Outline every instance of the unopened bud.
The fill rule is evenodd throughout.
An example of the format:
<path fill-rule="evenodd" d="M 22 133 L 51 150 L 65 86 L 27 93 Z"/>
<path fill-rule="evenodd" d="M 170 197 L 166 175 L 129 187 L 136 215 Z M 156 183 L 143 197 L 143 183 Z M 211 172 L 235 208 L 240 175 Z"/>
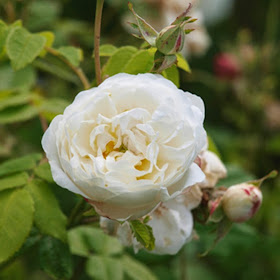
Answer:
<path fill-rule="evenodd" d="M 175 54 L 180 51 L 181 51 L 184 45 L 185 35 L 185 33 L 184 28 L 179 25 L 170 25 L 162 30 L 158 35 L 156 41 L 156 46 L 158 50 L 162 53 L 166 55 Z"/>
<path fill-rule="evenodd" d="M 222 205 L 225 213 L 228 218 L 232 221 L 238 223 L 244 222 L 252 218 L 259 208 L 262 202 L 262 194 L 260 190 L 252 184 L 242 183 L 243 184 L 236 185 L 228 188 L 223 197 L 222 201 Z"/>

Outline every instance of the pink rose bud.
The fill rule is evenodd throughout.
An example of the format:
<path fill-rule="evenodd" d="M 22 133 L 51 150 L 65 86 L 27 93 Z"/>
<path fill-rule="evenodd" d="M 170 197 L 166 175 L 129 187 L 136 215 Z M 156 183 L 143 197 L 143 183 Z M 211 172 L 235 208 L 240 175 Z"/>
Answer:
<path fill-rule="evenodd" d="M 225 213 L 228 218 L 232 221 L 238 223 L 244 222 L 252 218 L 259 208 L 262 202 L 262 194 L 259 188 L 251 184 L 245 183 L 237 185 L 228 188 L 223 197 L 222 201 L 222 205 Z"/>
<path fill-rule="evenodd" d="M 235 56 L 232 55 L 227 53 L 223 53 L 216 55 L 214 59 L 214 71 L 216 75 L 217 76 L 222 79 L 228 80 L 232 80 L 239 76 L 241 72 L 241 69 L 239 64 Z"/>

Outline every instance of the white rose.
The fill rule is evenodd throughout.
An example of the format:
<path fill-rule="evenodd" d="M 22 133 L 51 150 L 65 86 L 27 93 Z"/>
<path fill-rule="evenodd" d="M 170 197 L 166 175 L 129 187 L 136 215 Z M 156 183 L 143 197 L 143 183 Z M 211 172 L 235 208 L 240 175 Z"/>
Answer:
<path fill-rule="evenodd" d="M 98 87 L 79 93 L 72 104 L 66 108 L 63 115 L 58 115 L 51 123 L 42 140 L 42 144 L 50 164 L 53 177 L 57 184 L 88 199 L 100 215 L 119 220 L 135 219 L 148 213 L 159 204 L 175 197 L 188 187 L 202 181 L 206 177 L 194 161 L 198 154 L 206 143 L 206 134 L 203 127 L 204 111 L 203 101 L 199 97 L 178 89 L 174 84 L 160 75 L 146 74 L 133 75 L 123 74 L 118 74 L 107 79 Z"/>

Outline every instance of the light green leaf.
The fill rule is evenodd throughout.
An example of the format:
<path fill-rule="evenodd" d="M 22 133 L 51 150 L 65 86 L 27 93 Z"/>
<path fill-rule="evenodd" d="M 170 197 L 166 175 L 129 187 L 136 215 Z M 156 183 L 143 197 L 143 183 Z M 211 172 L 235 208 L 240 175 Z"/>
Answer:
<path fill-rule="evenodd" d="M 26 172 L 22 172 L 24 173 L 20 173 L 9 176 L 2 179 L 0 179 L 0 191 L 11 188 L 13 188 L 25 185 L 28 181 L 29 176 L 28 175 Z"/>
<path fill-rule="evenodd" d="M 126 65 L 124 69 L 124 72 L 129 74 L 133 74 L 144 73 L 148 72 L 152 69 L 153 65 L 153 54 L 151 54 L 151 52 L 147 50 L 141 50 L 139 51 L 133 55 Z"/>
<path fill-rule="evenodd" d="M 33 214 L 34 210 L 33 203 L 32 199 L 29 193 L 24 189 L 15 189 L 11 190 L 5 190 L 0 193 L 0 263 L 6 260 L 12 256 L 15 252 L 19 250 L 22 245 L 27 237 L 31 229 L 33 218 Z"/>
<path fill-rule="evenodd" d="M 36 225 L 41 232 L 47 235 L 49 235 L 64 241 L 66 240 L 66 225 L 67 221 L 66 217 L 62 212 L 56 199 L 50 188 L 43 180 L 35 179 L 28 184 L 27 187 L 31 194 L 34 201 L 35 210 L 35 214 L 34 219 Z"/>
<path fill-rule="evenodd" d="M 2 65 L 0 68 L 0 91 L 7 90 L 15 90 L 19 89 L 22 90 L 26 89 L 27 90 L 32 86 L 35 84 L 36 78 L 36 74 L 34 68 L 30 65 L 18 71 L 14 71 L 10 65 L 6 64 L 7 65 Z"/>
<path fill-rule="evenodd" d="M 44 162 L 46 163 L 41 164 L 34 169 L 34 171 L 35 175 L 44 180 L 50 183 L 53 183 L 54 181 L 52 177 L 52 175 L 49 163 L 48 162 Z"/>
<path fill-rule="evenodd" d="M 9 34 L 7 38 L 6 45 L 7 52 L 8 56 L 11 60 L 12 66 L 16 71 L 24 67 L 28 64 L 32 62 L 40 53 L 44 47 L 46 42 L 46 38 L 40 35 L 36 34 L 32 34 L 22 27 L 18 27 L 13 29 Z"/>
<path fill-rule="evenodd" d="M 38 110 L 34 106 L 27 104 L 29 105 L 23 105 L 15 107 L 10 107 L 0 111 L 0 124 L 6 124 L 20 122 L 28 120 L 33 118 L 38 114 Z"/>
<path fill-rule="evenodd" d="M 38 34 L 42 36 L 43 36 L 46 40 L 45 46 L 48 47 L 52 47 L 55 37 L 53 32 L 48 31 L 44 31 L 39 33 Z M 44 57 L 46 55 L 47 51 L 43 49 L 40 53 L 40 57 Z"/>
<path fill-rule="evenodd" d="M 58 49 L 57 50 L 60 54 L 72 64 L 75 66 L 79 66 L 80 61 L 84 60 L 83 59 L 83 53 L 81 49 L 79 48 L 74 47 L 70 46 L 64 46 L 66 47 L 61 47 Z"/>
<path fill-rule="evenodd" d="M 179 79 L 179 72 L 176 66 L 174 65 L 173 65 L 169 68 L 168 68 L 162 73 L 164 77 L 171 81 L 179 88 L 180 84 Z"/>
<path fill-rule="evenodd" d="M 212 136 L 211 138 L 208 134 L 207 136 L 208 142 L 208 150 L 214 153 L 219 157 L 221 158 L 221 156 L 217 147 L 215 143 L 212 138 Z"/>
<path fill-rule="evenodd" d="M 191 70 L 189 65 L 187 61 L 182 55 L 183 54 L 176 54 L 177 60 L 177 67 L 189 73 L 191 73 Z"/>
<path fill-rule="evenodd" d="M 86 257 L 91 255 L 92 252 L 95 252 L 101 255 L 108 256 L 119 254 L 122 252 L 122 247 L 117 239 L 104 234 L 102 230 L 97 228 L 86 226 L 81 226 L 73 229 L 68 232 L 68 238 L 70 249 L 73 254 Z"/>
<path fill-rule="evenodd" d="M 146 224 L 143 223 L 139 220 L 132 220 L 134 221 L 130 221 L 130 226 L 134 234 L 136 239 L 147 249 L 149 250 L 153 250 L 155 246 L 155 239 L 153 235 L 152 228 Z"/>
<path fill-rule="evenodd" d="M 0 97 L 0 110 L 1 110 L 7 107 L 15 106 L 28 103 L 30 100 L 30 95 L 25 93 L 21 93 L 23 94 L 10 94 L 5 98 L 1 98 L 1 94 Z"/>
<path fill-rule="evenodd" d="M 143 264 L 128 256 L 123 256 L 121 259 L 122 266 L 125 273 L 131 280 L 144 280 L 142 279 L 149 280 L 157 280 L 156 276 L 146 267 Z"/>
<path fill-rule="evenodd" d="M 99 53 L 100 57 L 106 57 L 111 56 L 119 49 L 113 45 L 109 44 L 105 44 L 100 46 Z"/>
<path fill-rule="evenodd" d="M 118 73 L 120 73 L 124 71 L 124 69 L 131 58 L 137 51 L 137 48 L 130 46 L 126 46 L 119 48 L 109 59 L 103 69 L 103 76 L 112 76 Z"/>
<path fill-rule="evenodd" d="M 0 177 L 4 175 L 7 175 L 24 171 L 32 169 L 36 166 L 37 162 L 42 158 L 42 155 L 37 153 L 36 153 L 14 159 L 9 160 L 4 162 L 1 164 L 0 165 Z"/>
<path fill-rule="evenodd" d="M 3 51 L 5 44 L 8 28 L 6 24 L 1 20 L 0 21 L 0 56 Z"/>
<path fill-rule="evenodd" d="M 92 277 L 92 279 L 97 280 L 122 280 L 123 278 L 123 268 L 122 268 L 120 260 L 108 257 L 98 256 L 91 256 L 88 260 L 86 264 L 86 271 L 88 275 Z"/>
<path fill-rule="evenodd" d="M 48 274 L 55 279 L 68 279 L 72 277 L 73 271 L 73 267 L 72 258 L 68 246 L 64 243 L 57 239 L 48 236 L 43 238 L 40 242 L 39 253 L 40 265 L 43 270 Z"/>

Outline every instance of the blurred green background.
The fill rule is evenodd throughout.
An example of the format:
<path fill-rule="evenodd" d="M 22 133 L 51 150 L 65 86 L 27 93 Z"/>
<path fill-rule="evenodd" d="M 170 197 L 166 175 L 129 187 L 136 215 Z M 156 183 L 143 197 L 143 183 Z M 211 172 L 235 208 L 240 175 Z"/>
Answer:
<path fill-rule="evenodd" d="M 203 14 L 204 22 L 203 28 L 207 32 L 211 42 L 208 48 L 198 55 L 188 52 L 187 58 L 192 70 L 192 74 L 180 73 L 181 88 L 201 96 L 205 102 L 206 112 L 205 127 L 217 146 L 221 157 L 228 167 L 229 176 L 220 184 L 228 185 L 264 176 L 273 169 L 279 169 L 280 141 L 280 0 L 260 0 L 256 1 L 228 0 L 212 1 L 204 0 L 202 5 L 194 8 Z M 208 256 L 202 258 L 198 255 L 208 248 L 213 237 L 210 229 L 196 226 L 199 239 L 185 246 L 177 256 L 157 256 L 142 252 L 135 256 L 149 267 L 162 280 L 188 279 L 192 280 L 205 279 L 248 279 L 263 280 L 280 279 L 280 181 L 279 176 L 275 179 L 265 182 L 262 188 L 264 196 L 263 205 L 255 217 L 248 223 L 234 226 L 230 234 L 226 236 Z M 85 51 L 82 66 L 91 81 L 94 77 L 93 37 L 95 1 L 87 0 L 35 0 L 14 1 L 0 0 L 0 18 L 11 23 L 21 18 L 25 27 L 32 32 L 47 30 L 55 32 L 55 46 L 70 45 L 80 47 Z M 49 55 L 46 60 L 57 65 L 56 73 L 59 77 L 51 75 L 48 65 L 39 59 L 34 64 L 36 71 L 30 69 L 31 74 L 27 74 L 24 83 L 35 84 L 34 90 L 38 95 L 64 99 L 66 104 L 57 104 L 53 114 L 58 113 L 69 103 L 82 88 L 81 84 L 73 74 L 66 70 Z M 25 122 L 6 125 L 1 123 L 0 111 L 0 161 L 30 152 L 41 151 L 42 130 L 38 119 L 32 119 Z M 128 45 L 140 46 L 142 42 L 128 34 L 124 26 L 127 19 L 127 1 L 119 0 L 105 0 L 102 25 L 101 44 Z M 35 253 L 31 251 L 25 259 L 21 259 L 4 268 L 0 273 L 0 279 L 49 279 L 40 273 Z M 161 19 L 166 16 L 167 8 L 162 9 L 165 1 L 154 1 L 134 0 L 135 11 L 145 18 L 161 25 Z M 9 80 L 11 69 L 4 57 L 0 59 L 0 91 L 11 87 Z M 66 198 L 62 202 L 63 209 L 67 214 L 71 207 L 71 202 L 65 202 L 68 194 L 62 190 L 55 190 L 59 195 L 61 191 Z M 81 275 L 81 279 L 88 279 Z M 167 5 L 172 6 L 172 1 Z M 18 80 L 19 85 L 23 82 Z"/>

